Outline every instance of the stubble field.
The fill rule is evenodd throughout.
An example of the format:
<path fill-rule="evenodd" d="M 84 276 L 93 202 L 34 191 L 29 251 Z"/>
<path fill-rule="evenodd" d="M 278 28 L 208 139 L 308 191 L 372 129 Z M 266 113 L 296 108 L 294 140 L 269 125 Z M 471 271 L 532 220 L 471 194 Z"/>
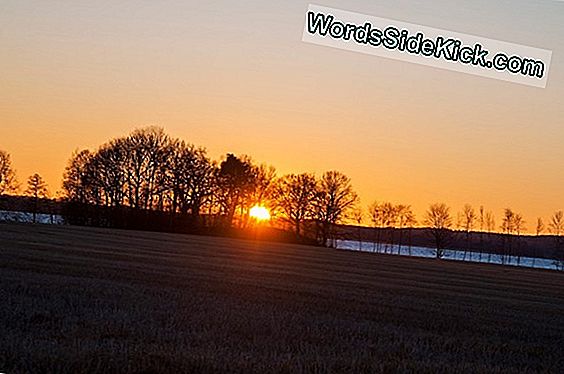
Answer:
<path fill-rule="evenodd" d="M 564 274 L 550 271 L 348 252 L 305 246 L 208 237 L 62 226 L 0 224 L 0 372 L 13 373 L 197 373 L 220 372 L 257 373 L 400 372 L 437 373 L 516 372 L 564 372 Z"/>

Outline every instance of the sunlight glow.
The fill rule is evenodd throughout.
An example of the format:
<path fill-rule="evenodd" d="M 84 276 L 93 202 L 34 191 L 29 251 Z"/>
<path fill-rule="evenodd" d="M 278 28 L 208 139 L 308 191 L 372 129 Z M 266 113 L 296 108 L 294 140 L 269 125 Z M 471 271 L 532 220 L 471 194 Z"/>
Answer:
<path fill-rule="evenodd" d="M 249 213 L 251 217 L 258 221 L 263 221 L 270 220 L 271 216 L 267 208 L 266 208 L 262 206 L 256 205 L 251 208 Z"/>

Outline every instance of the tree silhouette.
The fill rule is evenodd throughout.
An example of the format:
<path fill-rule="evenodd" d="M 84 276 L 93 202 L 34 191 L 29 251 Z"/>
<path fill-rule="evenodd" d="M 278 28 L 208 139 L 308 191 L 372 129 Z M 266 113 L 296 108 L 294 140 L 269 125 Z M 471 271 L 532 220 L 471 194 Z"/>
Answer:
<path fill-rule="evenodd" d="M 553 255 L 554 261 L 555 266 L 559 269 L 564 270 L 564 255 L 562 235 L 564 234 L 564 211 L 556 211 L 552 216 L 550 220 L 549 227 L 550 232 L 554 237 L 555 246 Z"/>
<path fill-rule="evenodd" d="M 452 234 L 450 229 L 452 225 L 452 220 L 449 207 L 443 203 L 435 203 L 430 205 L 429 209 L 427 210 L 424 222 L 429 228 L 429 231 L 435 242 L 436 250 L 436 258 L 438 259 L 444 257 L 444 250 Z"/>
<path fill-rule="evenodd" d="M 242 204 L 245 200 L 248 194 L 252 191 L 254 179 L 253 167 L 251 163 L 243 158 L 239 158 L 232 154 L 227 154 L 226 159 L 221 163 L 216 175 L 216 181 L 217 185 L 216 194 L 224 220 L 224 224 L 228 227 L 232 227 L 236 210 L 239 208 L 242 214 L 244 208 Z"/>
<path fill-rule="evenodd" d="M 359 248 L 359 250 L 362 250 L 362 245 L 361 224 L 362 224 L 364 217 L 364 213 L 361 207 L 357 205 L 352 211 L 351 217 L 357 227 L 357 237 Z"/>
<path fill-rule="evenodd" d="M 63 176 L 63 197 L 69 201 L 85 204 L 90 201 L 88 191 L 88 168 L 93 156 L 90 151 L 86 150 L 79 151 L 75 151 L 72 155 L 68 163 Z"/>
<path fill-rule="evenodd" d="M 11 159 L 10 155 L 7 152 L 0 150 L 0 196 L 4 194 L 13 193 L 18 190 L 18 184 L 16 178 L 15 172 L 12 166 Z"/>
<path fill-rule="evenodd" d="M 329 171 L 324 174 L 318 184 L 314 202 L 314 206 L 315 218 L 318 225 L 318 237 L 320 244 L 326 247 L 330 239 L 333 247 L 335 238 L 333 232 L 335 224 L 339 223 L 354 206 L 357 201 L 357 196 L 352 187 L 350 179 L 345 175 L 337 171 Z"/>
<path fill-rule="evenodd" d="M 516 240 L 517 242 L 517 265 L 520 265 L 521 257 L 521 235 L 524 230 L 526 230 L 525 223 L 526 223 L 521 214 L 517 213 L 514 216 L 514 226 L 515 232 L 517 236 Z"/>
<path fill-rule="evenodd" d="M 40 199 L 48 198 L 48 192 L 47 185 L 41 176 L 37 173 L 30 176 L 27 182 L 27 188 L 25 194 L 29 196 L 33 199 L 33 211 L 32 209 L 33 217 L 33 223 L 36 223 L 36 221 Z"/>
<path fill-rule="evenodd" d="M 398 248 L 398 254 L 400 254 L 402 245 L 403 235 L 403 231 L 405 227 L 411 228 L 415 223 L 415 217 L 410 205 L 404 205 L 400 204 L 395 207 L 395 211 L 397 216 L 397 223 L 399 231 Z"/>
<path fill-rule="evenodd" d="M 301 174 L 293 174 L 287 175 L 279 179 L 277 185 L 276 195 L 281 212 L 284 220 L 288 222 L 292 225 L 297 238 L 301 239 L 303 226 L 305 221 L 313 218 L 313 199 L 315 198 L 317 185 L 314 175 L 306 173 Z"/>
<path fill-rule="evenodd" d="M 372 226 L 376 235 L 373 239 L 374 240 L 373 247 L 373 251 L 378 252 L 380 251 L 381 244 L 380 243 L 381 233 L 381 229 L 383 225 L 383 216 L 382 205 L 376 201 L 370 205 L 368 209 L 369 209 L 369 213 Z"/>
<path fill-rule="evenodd" d="M 466 204 L 463 209 L 462 216 L 463 222 L 463 228 L 466 235 L 466 243 L 463 257 L 463 261 L 467 260 L 466 259 L 467 253 L 470 249 L 471 234 L 475 224 L 477 217 L 474 209 L 470 204 Z"/>
<path fill-rule="evenodd" d="M 169 192 L 168 198 L 170 202 L 170 211 L 172 215 L 179 213 L 182 215 L 190 214 L 195 224 L 199 224 L 201 210 L 213 192 L 212 179 L 215 172 L 215 168 L 213 164 L 207 156 L 205 149 L 195 147 L 179 140 L 172 141 L 171 150 L 169 154 L 168 167 L 165 172 L 165 180 L 162 185 L 162 189 Z"/>

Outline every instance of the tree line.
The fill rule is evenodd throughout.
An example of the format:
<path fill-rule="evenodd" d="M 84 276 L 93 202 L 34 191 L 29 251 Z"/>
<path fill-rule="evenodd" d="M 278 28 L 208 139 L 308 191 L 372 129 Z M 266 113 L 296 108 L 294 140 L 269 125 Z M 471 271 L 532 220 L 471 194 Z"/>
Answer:
<path fill-rule="evenodd" d="M 358 201 L 349 177 L 337 171 L 328 171 L 318 178 L 311 173 L 291 174 L 277 177 L 275 167 L 255 163 L 249 156 L 229 154 L 220 162 L 212 161 L 206 150 L 167 135 L 162 128 L 151 127 L 136 130 L 126 136 L 111 140 L 94 151 L 82 150 L 73 153 L 64 172 L 62 198 L 65 202 L 64 218 L 68 223 L 116 227 L 138 228 L 147 226 L 153 229 L 179 228 L 198 230 L 203 228 L 226 229 L 232 228 L 245 229 L 253 222 L 248 213 L 253 206 L 266 207 L 274 217 L 293 231 L 297 239 L 312 239 L 325 246 L 333 245 L 335 238 L 334 226 L 343 221 Z M 0 190 L 0 193 L 14 191 L 16 182 L 13 171 L 9 165 L 10 179 L 2 178 L 10 189 Z"/>
<path fill-rule="evenodd" d="M 453 235 L 466 235 L 465 258 L 477 234 L 483 249 L 484 234 L 496 231 L 494 215 L 482 207 L 477 210 L 466 204 L 455 220 L 446 204 L 440 203 L 431 204 L 419 223 L 410 206 L 385 202 L 373 202 L 364 213 L 349 177 L 338 171 L 328 171 L 318 177 L 311 173 L 291 174 L 278 176 L 274 167 L 254 162 L 250 156 L 228 154 L 220 161 L 211 160 L 205 149 L 171 137 L 160 127 L 148 127 L 135 130 L 128 135 L 110 140 L 93 151 L 85 149 L 73 153 L 64 172 L 60 199 L 65 202 L 63 214 L 66 221 L 73 224 L 171 230 L 232 229 L 245 229 L 254 224 L 249 211 L 254 206 L 265 207 L 283 228 L 292 232 L 297 240 L 310 239 L 324 246 L 333 246 L 338 236 L 337 225 L 349 221 L 361 226 L 366 215 L 374 229 L 374 251 L 392 252 L 394 248 L 399 252 L 406 242 L 410 249 L 411 230 L 419 224 L 427 227 L 435 245 L 437 257 L 442 257 Z M 503 256 L 520 253 L 521 237 L 526 229 L 523 215 L 506 208 L 498 232 L 503 233 Z M 20 187 L 8 153 L 0 150 L 0 195 L 16 193 Z M 547 228 L 540 217 L 536 223 L 536 235 L 540 235 L 547 229 L 555 238 L 558 253 L 562 253 L 564 228 L 564 212 L 558 211 L 551 217 Z M 49 196 L 46 184 L 38 173 L 29 177 L 24 194 L 34 201 L 34 222 L 38 202 Z"/>

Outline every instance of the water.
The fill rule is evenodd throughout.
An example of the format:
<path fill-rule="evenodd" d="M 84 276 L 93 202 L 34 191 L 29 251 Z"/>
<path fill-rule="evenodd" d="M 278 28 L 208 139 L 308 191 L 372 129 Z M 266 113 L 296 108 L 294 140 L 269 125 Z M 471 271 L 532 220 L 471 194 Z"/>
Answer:
<path fill-rule="evenodd" d="M 443 258 L 449 260 L 500 264 L 514 266 L 529 267 L 558 270 L 558 268 L 554 260 L 543 258 L 522 257 L 519 259 L 515 256 L 504 256 L 504 258 L 500 255 L 494 254 L 471 252 L 466 252 L 466 257 L 464 260 L 464 251 L 460 250 L 444 250 Z M 412 246 L 410 250 L 407 245 L 402 245 L 400 250 L 398 245 L 380 244 L 379 252 L 397 255 L 399 250 L 399 255 L 417 257 L 432 258 L 436 258 L 436 250 L 428 247 L 420 247 Z M 336 244 L 337 248 L 341 249 L 370 252 L 375 252 L 373 242 L 362 242 L 362 246 L 359 249 L 359 241 L 338 240 Z"/>
<path fill-rule="evenodd" d="M 0 222 L 9 222 L 32 223 L 33 221 L 33 213 L 14 211 L 6 211 L 0 210 Z M 63 224 L 64 222 L 62 216 L 58 215 L 45 214 L 38 213 L 36 216 L 36 223 L 47 224 Z"/>

